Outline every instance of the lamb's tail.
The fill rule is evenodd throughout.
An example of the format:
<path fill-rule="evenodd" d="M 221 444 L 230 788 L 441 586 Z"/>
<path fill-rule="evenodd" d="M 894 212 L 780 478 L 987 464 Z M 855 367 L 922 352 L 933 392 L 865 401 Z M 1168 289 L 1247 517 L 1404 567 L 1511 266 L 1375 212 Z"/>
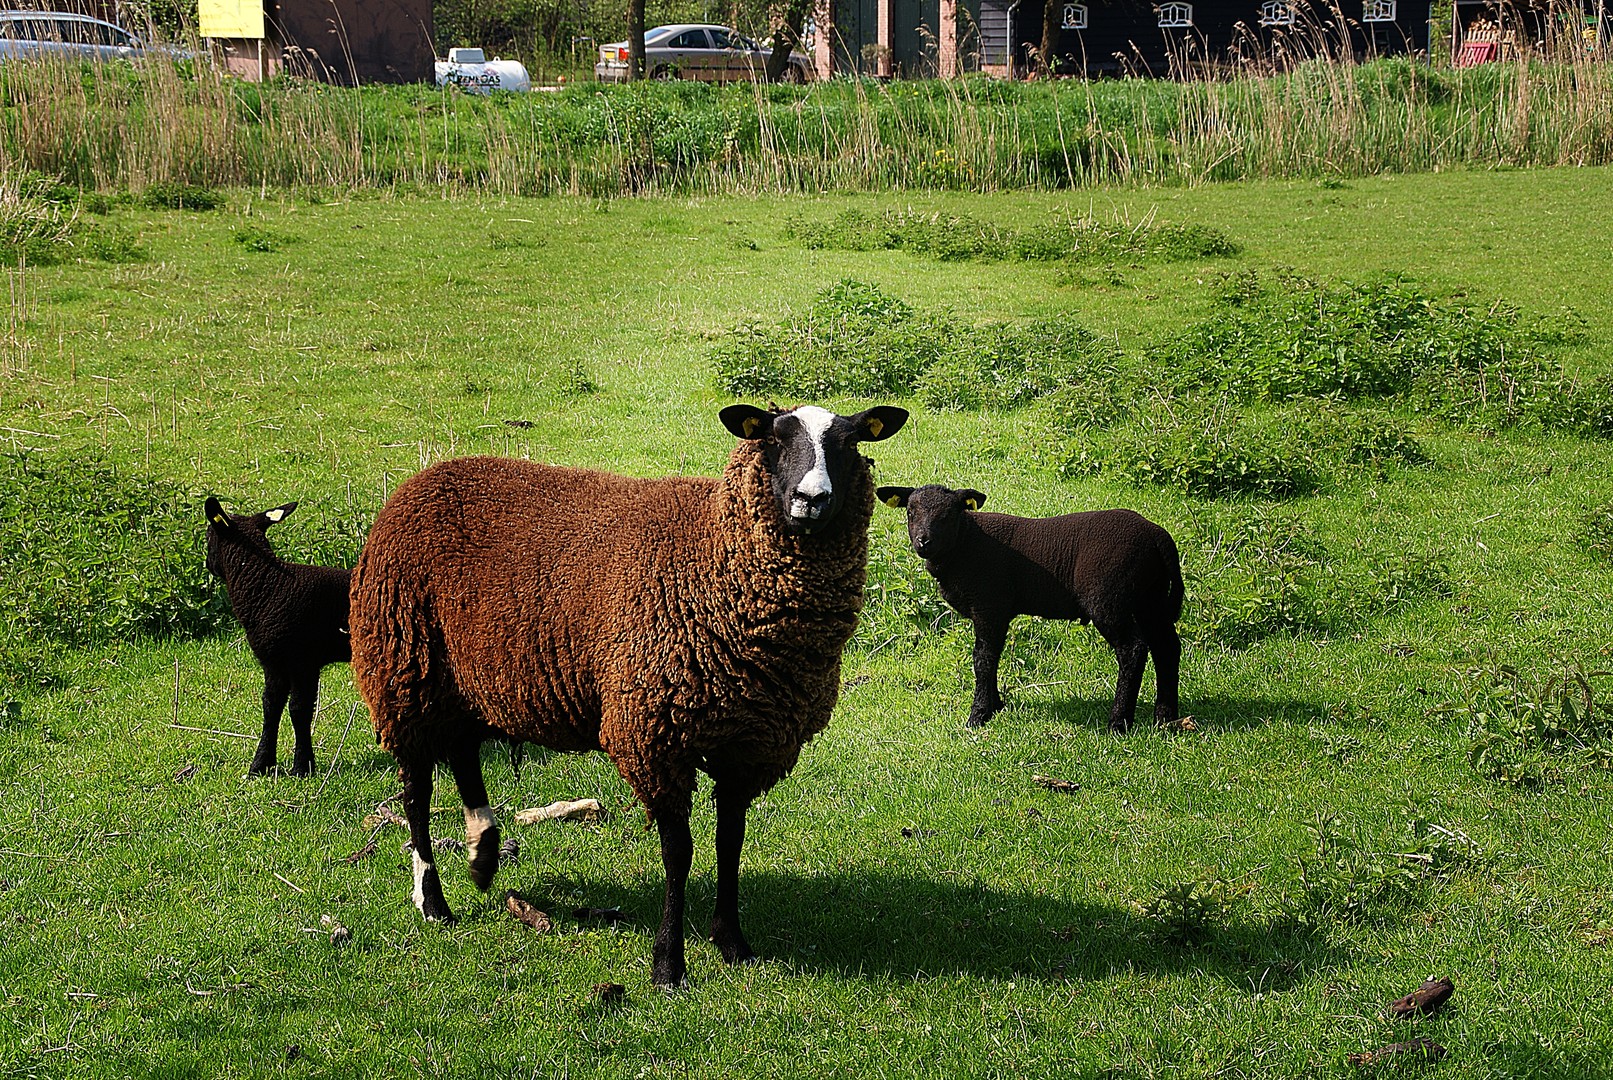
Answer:
<path fill-rule="evenodd" d="M 1166 586 L 1166 610 L 1172 624 L 1180 620 L 1185 599 L 1185 587 L 1178 550 L 1172 537 L 1166 532 L 1159 541 L 1160 554 L 1165 563 L 1168 576 Z"/>

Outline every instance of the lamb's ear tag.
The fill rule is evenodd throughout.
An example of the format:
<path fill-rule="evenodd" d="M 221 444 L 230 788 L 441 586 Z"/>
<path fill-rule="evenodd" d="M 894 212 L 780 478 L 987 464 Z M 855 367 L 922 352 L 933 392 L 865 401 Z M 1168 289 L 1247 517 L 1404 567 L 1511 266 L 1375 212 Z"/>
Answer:
<path fill-rule="evenodd" d="M 226 515 L 221 512 L 212 516 L 210 520 L 215 524 L 222 528 L 230 528 L 230 523 Z"/>
<path fill-rule="evenodd" d="M 874 439 L 878 439 L 883 429 L 884 425 L 882 421 L 876 417 L 871 417 L 866 421 L 866 426 L 870 437 Z"/>
<path fill-rule="evenodd" d="M 901 496 L 897 494 L 893 494 L 886 497 L 883 501 L 886 505 L 897 508 L 901 507 Z"/>
<path fill-rule="evenodd" d="M 282 508 L 275 508 L 264 513 L 265 518 L 271 523 L 278 523 L 286 516 L 287 512 Z"/>
<path fill-rule="evenodd" d="M 964 501 L 965 508 L 970 511 L 976 511 L 979 507 L 978 501 L 973 498 L 966 498 Z"/>
<path fill-rule="evenodd" d="M 745 418 L 742 422 L 742 428 L 745 438 L 753 438 L 757 429 L 760 425 L 760 420 L 756 417 L 752 416 Z"/>

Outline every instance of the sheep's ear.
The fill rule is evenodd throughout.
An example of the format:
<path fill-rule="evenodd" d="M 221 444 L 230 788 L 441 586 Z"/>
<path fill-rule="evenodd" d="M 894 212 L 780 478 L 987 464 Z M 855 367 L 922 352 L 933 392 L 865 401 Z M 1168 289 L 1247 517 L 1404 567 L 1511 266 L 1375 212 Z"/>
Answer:
<path fill-rule="evenodd" d="M 747 404 L 736 404 L 724 408 L 719 415 L 724 426 L 735 436 L 744 439 L 763 439 L 771 434 L 773 415 L 753 405 Z"/>
<path fill-rule="evenodd" d="M 895 406 L 882 405 L 870 408 L 851 418 L 861 441 L 880 441 L 897 433 L 907 421 L 909 414 L 906 410 Z"/>
<path fill-rule="evenodd" d="M 985 501 L 986 497 L 983 493 L 973 489 L 964 489 L 957 492 L 958 495 L 962 496 L 965 508 L 970 511 L 977 511 Z"/>
<path fill-rule="evenodd" d="M 281 522 L 297 508 L 298 503 L 294 501 L 264 512 L 262 515 L 266 520 L 268 524 L 275 524 Z"/>
<path fill-rule="evenodd" d="M 910 487 L 883 486 L 876 489 L 876 497 L 885 504 L 895 508 L 901 508 L 907 506 L 910 497 L 915 489 Z"/>
<path fill-rule="evenodd" d="M 222 529 L 228 529 L 232 527 L 229 517 L 223 510 L 216 497 L 209 496 L 204 503 L 204 513 L 208 521 Z"/>

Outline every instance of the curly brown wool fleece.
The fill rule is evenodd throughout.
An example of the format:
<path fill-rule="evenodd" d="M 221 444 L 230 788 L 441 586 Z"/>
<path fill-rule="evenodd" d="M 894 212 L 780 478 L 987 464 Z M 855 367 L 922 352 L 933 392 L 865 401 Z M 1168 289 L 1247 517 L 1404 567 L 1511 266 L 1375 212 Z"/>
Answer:
<path fill-rule="evenodd" d="M 868 465 L 860 458 L 842 511 L 822 534 L 800 538 L 786 530 L 759 442 L 738 444 L 722 477 L 646 479 L 490 457 L 463 458 L 433 466 L 400 486 L 376 521 L 354 574 L 351 617 L 355 681 L 371 706 L 378 742 L 401 760 L 440 761 L 466 744 L 494 734 L 568 751 L 604 749 L 654 820 L 661 809 L 684 814 L 700 768 L 764 792 L 792 770 L 803 744 L 826 726 L 837 699 L 841 656 L 862 606 L 873 492 Z"/>

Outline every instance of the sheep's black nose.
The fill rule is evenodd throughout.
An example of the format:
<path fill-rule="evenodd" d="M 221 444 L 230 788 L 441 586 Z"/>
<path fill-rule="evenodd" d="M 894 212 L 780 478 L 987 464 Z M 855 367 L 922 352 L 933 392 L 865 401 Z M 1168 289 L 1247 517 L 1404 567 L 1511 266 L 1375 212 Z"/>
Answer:
<path fill-rule="evenodd" d="M 832 495 L 828 492 L 808 494 L 797 491 L 793 496 L 791 502 L 791 515 L 796 518 L 816 521 L 822 519 L 830 506 Z"/>

